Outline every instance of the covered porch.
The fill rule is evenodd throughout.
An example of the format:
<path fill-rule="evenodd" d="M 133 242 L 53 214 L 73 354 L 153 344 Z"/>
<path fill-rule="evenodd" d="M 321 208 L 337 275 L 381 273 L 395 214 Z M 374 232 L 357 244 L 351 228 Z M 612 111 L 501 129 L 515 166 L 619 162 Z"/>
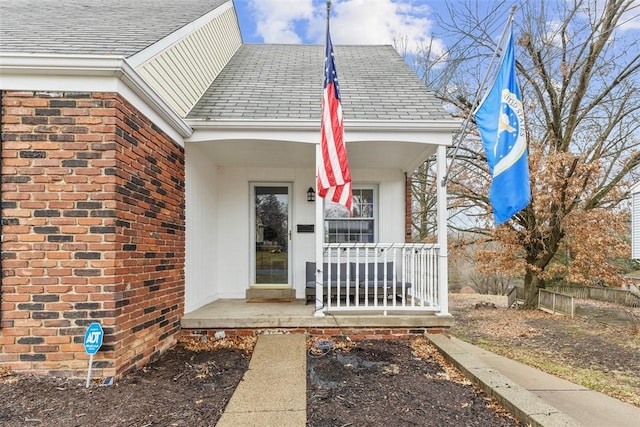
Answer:
<path fill-rule="evenodd" d="M 345 114 L 345 137 L 357 209 L 350 216 L 318 198 L 308 197 L 309 189 L 314 189 L 319 161 L 321 87 L 313 84 L 323 57 L 322 46 L 242 46 L 185 119 L 194 132 L 185 142 L 186 194 L 185 323 L 208 313 L 222 321 L 252 318 L 238 307 L 238 314 L 226 312 L 222 303 L 237 300 L 254 311 L 259 304 L 247 304 L 244 299 L 255 290 L 286 289 L 296 305 L 317 318 L 344 316 L 352 321 L 376 324 L 374 317 L 403 326 L 408 318 L 448 319 L 447 289 L 446 188 L 437 185 L 437 232 L 430 243 L 411 243 L 411 174 L 429 158 L 435 159 L 436 179 L 441 183 L 446 167 L 446 150 L 460 125 L 430 93 L 391 46 L 355 46 L 335 47 L 340 60 L 341 89 Z M 262 312 L 253 327 L 277 327 L 291 317 L 278 314 L 287 304 L 263 305 L 260 310 L 272 310 L 273 317 Z M 288 76 L 263 82 L 245 70 L 270 69 L 268 76 Z M 294 316 L 296 326 L 308 325 L 306 316 Z M 290 73 L 286 64 L 298 63 L 297 73 Z"/>

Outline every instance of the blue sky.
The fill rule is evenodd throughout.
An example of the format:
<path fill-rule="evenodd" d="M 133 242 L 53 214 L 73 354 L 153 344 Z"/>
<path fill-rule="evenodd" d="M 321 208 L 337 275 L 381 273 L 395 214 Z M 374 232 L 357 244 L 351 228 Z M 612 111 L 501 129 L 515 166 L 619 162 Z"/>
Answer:
<path fill-rule="evenodd" d="M 393 44 L 394 39 L 404 38 L 410 42 L 412 49 L 428 40 L 433 30 L 432 13 L 445 5 L 443 0 L 332 0 L 331 34 L 334 44 Z M 324 44 L 326 17 L 326 0 L 234 0 L 245 43 Z"/>
<path fill-rule="evenodd" d="M 464 0 L 332 0 L 331 35 L 334 44 L 394 44 L 394 40 L 405 39 L 407 52 L 418 52 L 438 29 L 437 12 L 445 18 L 449 17 L 446 4 L 454 5 Z M 326 0 L 234 0 L 244 40 L 247 43 L 324 44 L 326 17 Z M 636 0 L 635 17 L 626 24 L 627 28 L 640 29 L 640 19 L 637 15 L 640 8 L 640 0 Z M 446 41 L 435 38 L 432 49 L 434 53 L 446 52 Z M 510 6 L 519 2 L 504 0 L 504 20 L 508 18 Z M 477 0 L 481 14 L 483 5 L 494 4 L 499 0 Z M 567 0 L 549 0 L 561 3 Z"/>

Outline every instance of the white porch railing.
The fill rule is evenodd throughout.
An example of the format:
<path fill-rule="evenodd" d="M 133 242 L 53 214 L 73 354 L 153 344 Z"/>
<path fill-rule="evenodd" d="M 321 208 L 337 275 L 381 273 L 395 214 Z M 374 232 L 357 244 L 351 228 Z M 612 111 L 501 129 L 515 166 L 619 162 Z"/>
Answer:
<path fill-rule="evenodd" d="M 440 249 L 438 244 L 389 243 L 363 244 L 329 243 L 323 245 L 323 271 L 318 273 L 317 292 L 321 295 L 316 295 L 318 304 L 322 301 L 324 309 L 329 312 L 350 311 L 360 311 L 381 312 L 386 315 L 388 311 L 418 311 L 447 312 L 447 305 L 442 306 L 441 299 L 447 297 L 447 284 L 443 283 L 439 274 L 439 262 Z M 322 277 L 321 285 L 318 277 Z"/>

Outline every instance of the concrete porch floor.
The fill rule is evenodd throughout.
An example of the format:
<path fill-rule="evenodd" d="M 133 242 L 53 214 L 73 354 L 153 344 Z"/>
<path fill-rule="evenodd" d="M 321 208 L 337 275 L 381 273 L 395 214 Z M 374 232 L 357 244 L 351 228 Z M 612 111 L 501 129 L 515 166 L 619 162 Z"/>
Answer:
<path fill-rule="evenodd" d="M 249 303 L 244 299 L 219 299 L 200 308 L 184 315 L 181 321 L 181 327 L 185 329 L 248 328 L 319 328 L 323 327 L 380 328 L 450 328 L 453 324 L 453 317 L 449 315 L 437 315 L 432 312 L 424 311 L 398 312 L 388 311 L 386 316 L 381 313 L 347 312 L 326 313 L 324 317 L 314 317 L 315 308 L 313 304 L 306 305 L 304 300 L 300 299 L 289 302 L 271 302 Z"/>

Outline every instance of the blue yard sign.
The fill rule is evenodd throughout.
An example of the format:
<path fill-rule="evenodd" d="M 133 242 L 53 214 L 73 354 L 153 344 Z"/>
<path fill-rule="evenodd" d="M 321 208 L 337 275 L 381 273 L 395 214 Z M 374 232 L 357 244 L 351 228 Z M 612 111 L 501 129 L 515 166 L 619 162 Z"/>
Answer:
<path fill-rule="evenodd" d="M 90 383 L 91 374 L 93 361 L 93 356 L 95 355 L 102 345 L 103 340 L 104 332 L 100 324 L 94 321 L 87 329 L 85 333 L 84 340 L 84 346 L 86 353 L 90 356 L 87 376 L 86 383 L 86 388 L 88 388 Z"/>
<path fill-rule="evenodd" d="M 96 354 L 99 349 L 102 345 L 104 332 L 100 324 L 95 322 L 94 321 L 88 328 L 85 334 L 84 339 L 84 347 L 87 354 L 92 355 Z"/>

